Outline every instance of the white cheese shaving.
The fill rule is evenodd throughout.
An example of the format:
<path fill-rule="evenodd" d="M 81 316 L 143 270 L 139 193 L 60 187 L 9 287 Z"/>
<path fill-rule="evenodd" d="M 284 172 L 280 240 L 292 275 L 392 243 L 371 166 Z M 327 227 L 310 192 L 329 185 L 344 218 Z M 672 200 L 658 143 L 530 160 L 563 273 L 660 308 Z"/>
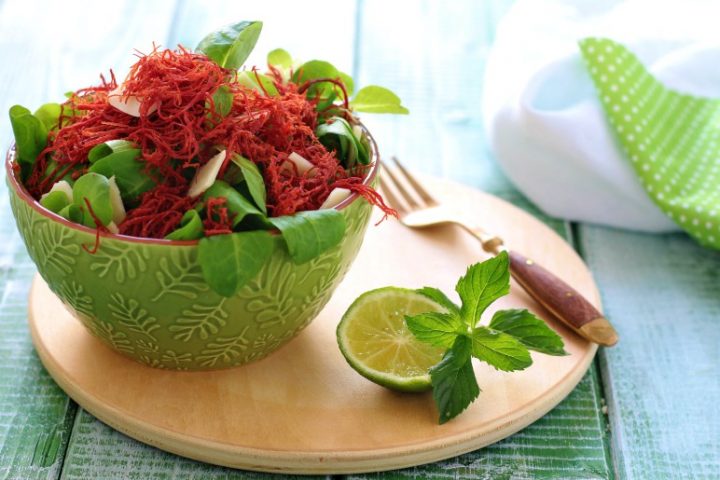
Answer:
<path fill-rule="evenodd" d="M 224 150 L 214 156 L 204 165 L 198 169 L 192 181 L 187 195 L 190 197 L 197 197 L 206 191 L 215 181 L 222 165 L 226 157 L 226 151 Z"/>
<path fill-rule="evenodd" d="M 108 94 L 108 103 L 116 109 L 134 117 L 140 117 L 141 99 L 133 95 L 129 95 L 126 99 L 123 95 L 123 86 L 120 85 Z M 148 113 L 149 114 L 153 112 L 157 109 L 157 105 L 154 105 L 149 108 Z"/>
<path fill-rule="evenodd" d="M 348 189 L 342 188 L 334 188 L 330 193 L 319 209 L 328 209 L 333 208 L 339 204 L 350 196 L 352 192 Z"/>

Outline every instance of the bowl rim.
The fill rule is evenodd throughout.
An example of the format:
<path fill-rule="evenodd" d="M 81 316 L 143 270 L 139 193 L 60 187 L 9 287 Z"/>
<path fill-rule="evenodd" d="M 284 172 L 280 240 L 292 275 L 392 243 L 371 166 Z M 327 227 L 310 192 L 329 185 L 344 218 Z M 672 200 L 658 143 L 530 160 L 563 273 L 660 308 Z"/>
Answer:
<path fill-rule="evenodd" d="M 7 178 L 13 191 L 26 203 L 38 213 L 69 228 L 82 232 L 94 235 L 98 235 L 102 238 L 114 239 L 133 243 L 172 246 L 196 246 L 201 239 L 189 240 L 174 240 L 138 237 L 101 231 L 73 222 L 47 209 L 31 196 L 24 186 L 16 177 L 14 167 L 16 156 L 16 145 L 13 141 L 7 151 L 5 164 Z M 363 180 L 363 185 L 370 185 L 377 174 L 380 164 L 380 158 L 376 143 L 365 127 L 361 125 L 369 137 L 372 153 L 370 168 Z M 333 209 L 340 211 L 348 207 L 356 200 L 361 197 L 358 193 L 353 193 L 337 205 Z M 270 232 L 280 233 L 276 229 Z"/>

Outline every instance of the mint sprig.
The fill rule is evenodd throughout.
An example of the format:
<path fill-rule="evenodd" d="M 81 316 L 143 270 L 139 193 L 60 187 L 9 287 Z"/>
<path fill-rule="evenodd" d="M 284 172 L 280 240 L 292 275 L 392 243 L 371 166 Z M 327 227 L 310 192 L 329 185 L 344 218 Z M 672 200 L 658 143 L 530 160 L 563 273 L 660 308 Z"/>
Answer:
<path fill-rule="evenodd" d="M 509 372 L 523 370 L 533 364 L 529 350 L 557 356 L 566 354 L 561 337 L 547 326 L 545 322 L 526 309 L 497 310 L 488 326 L 478 325 L 482 313 L 496 300 L 509 293 L 509 259 L 505 251 L 495 257 L 484 262 L 471 265 L 455 287 L 462 301 L 461 306 L 456 305 L 440 290 L 430 287 L 425 287 L 417 291 L 445 308 L 447 312 L 443 313 L 431 312 L 405 317 L 408 328 L 418 340 L 447 349 L 442 360 L 430 369 L 433 396 L 439 412 L 439 423 L 443 424 L 460 414 L 479 396 L 480 389 L 477 384 L 472 364 L 473 357 L 490 365 L 499 370 Z"/>

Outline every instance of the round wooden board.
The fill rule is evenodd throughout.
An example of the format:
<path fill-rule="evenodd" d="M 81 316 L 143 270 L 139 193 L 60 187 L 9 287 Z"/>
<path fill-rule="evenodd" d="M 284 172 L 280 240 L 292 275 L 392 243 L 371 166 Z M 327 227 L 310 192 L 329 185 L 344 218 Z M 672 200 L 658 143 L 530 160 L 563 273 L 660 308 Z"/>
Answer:
<path fill-rule="evenodd" d="M 498 308 L 529 308 L 545 318 L 564 338 L 569 357 L 554 357 L 533 353 L 534 365 L 525 371 L 508 374 L 478 363 L 474 366 L 482 393 L 466 412 L 444 425 L 437 425 L 437 413 L 430 394 L 400 394 L 379 387 L 355 373 L 345 362 L 336 345 L 335 328 L 345 309 L 361 292 L 388 284 L 413 288 L 434 285 L 455 296 L 454 285 L 469 264 L 487 258 L 473 238 L 452 226 L 419 232 L 406 229 L 392 219 L 368 230 L 365 243 L 349 274 L 318 318 L 294 340 L 264 360 L 232 370 L 193 373 L 165 371 L 146 367 L 111 351 L 92 336 L 65 309 L 39 276 L 35 280 L 30 293 L 29 321 L 34 344 L 47 371 L 76 402 L 99 419 L 131 437 L 176 454 L 211 463 L 251 470 L 296 473 L 342 473 L 380 471 L 431 462 L 464 453 L 500 440 L 530 424 L 554 407 L 575 387 L 591 363 L 596 348 L 555 321 L 514 283 L 510 294 L 494 304 L 486 315 Z M 535 218 L 497 198 L 454 183 L 428 179 L 432 191 L 447 202 L 458 202 L 474 214 L 480 224 L 504 237 L 508 245 L 532 257 L 559 275 L 599 307 L 599 295 L 589 271 L 575 252 L 562 238 Z"/>

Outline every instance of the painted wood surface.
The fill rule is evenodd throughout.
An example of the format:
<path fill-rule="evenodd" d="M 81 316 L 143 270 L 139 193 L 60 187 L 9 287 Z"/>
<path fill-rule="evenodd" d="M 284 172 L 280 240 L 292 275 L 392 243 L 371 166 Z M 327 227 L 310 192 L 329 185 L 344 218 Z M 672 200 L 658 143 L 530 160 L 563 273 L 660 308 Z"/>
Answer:
<path fill-rule="evenodd" d="M 353 2 L 288 2 L 224 2 L 207 7 L 194 0 L 114 1 L 111 8 L 91 1 L 42 2 L 35 0 L 3 0 L 0 4 L 0 132 L 0 146 L 8 145 L 12 134 L 3 114 L 14 102 L 32 106 L 61 97 L 65 91 L 95 81 L 98 73 L 112 66 L 119 74 L 132 61 L 131 48 L 146 48 L 154 40 L 171 46 L 180 41 L 192 46 L 206 30 L 237 18 L 262 17 L 267 25 L 260 51 L 282 45 L 298 56 L 326 58 L 353 72 L 360 84 L 378 83 L 395 89 L 411 109 L 412 116 L 367 118 L 385 154 L 395 154 L 418 169 L 493 192 L 538 215 L 560 232 L 568 234 L 567 224 L 541 216 L 509 183 L 494 164 L 483 134 L 480 110 L 484 58 L 492 41 L 495 23 L 511 1 L 399 2 L 372 0 Z M 581 249 L 599 283 L 606 312 L 623 337 L 619 345 L 600 354 L 599 363 L 561 405 L 530 427 L 498 444 L 444 462 L 361 478 L 611 478 L 616 471 L 619 478 L 720 478 L 720 381 L 716 371 L 720 341 L 717 324 L 720 260 L 716 254 L 698 247 L 683 236 L 645 236 L 580 225 L 578 229 Z M 213 478 L 270 478 L 266 475 L 213 467 L 171 455 L 130 439 L 99 422 L 69 401 L 44 372 L 31 346 L 25 320 L 27 290 L 34 270 L 14 230 L 3 181 L 0 187 L 0 288 L 2 292 L 0 315 L 0 478 Z M 299 15 L 324 27 L 297 29 Z M 608 399 L 610 430 L 602 411 L 603 391 Z"/>
<path fill-rule="evenodd" d="M 616 347 L 605 351 L 599 359 L 606 392 L 612 432 L 613 460 L 620 477 L 631 479 L 720 478 L 720 339 L 720 253 L 702 248 L 683 234 L 655 236 L 584 226 L 579 231 L 581 249 L 601 288 L 606 314 L 612 318 L 622 340 Z"/>

